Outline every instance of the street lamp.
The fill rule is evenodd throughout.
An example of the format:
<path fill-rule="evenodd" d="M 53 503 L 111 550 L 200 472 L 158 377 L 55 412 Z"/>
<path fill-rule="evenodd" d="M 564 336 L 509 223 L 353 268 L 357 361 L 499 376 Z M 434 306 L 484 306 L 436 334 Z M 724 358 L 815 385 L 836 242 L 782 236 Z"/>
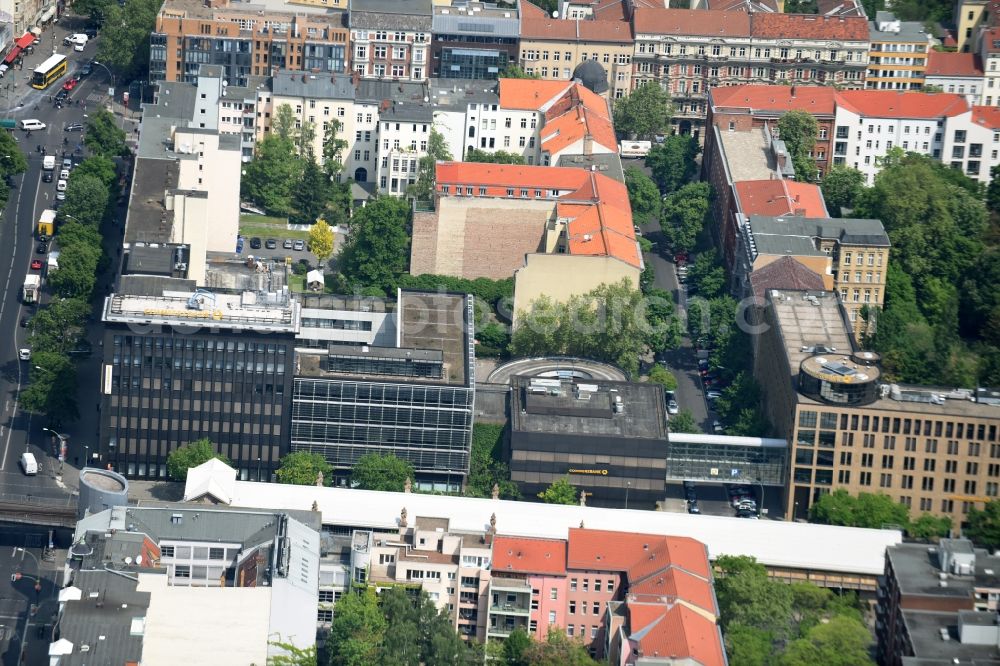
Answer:
<path fill-rule="evenodd" d="M 111 78 L 112 86 L 112 91 L 113 93 L 117 92 L 116 85 L 116 79 L 114 73 L 105 65 L 95 60 L 92 64 L 103 68 Z M 124 122 L 126 110 L 123 106 L 122 121 L 122 128 L 124 132 Z M 111 108 L 113 113 L 114 99 L 114 94 L 111 95 Z"/>
<path fill-rule="evenodd" d="M 262 460 L 260 456 L 257 459 L 258 466 L 257 464 L 257 481 L 260 482 L 261 480 L 261 464 Z"/>
<path fill-rule="evenodd" d="M 626 485 L 625 507 L 626 511 L 628 508 L 628 501 L 629 493 L 631 482 L 627 480 Z"/>
<path fill-rule="evenodd" d="M 20 547 L 14 547 L 15 552 L 19 551 L 32 557 L 36 563 L 36 572 L 34 589 L 36 593 L 36 601 L 40 602 L 36 605 L 29 605 L 28 614 L 25 620 L 25 624 L 24 629 L 19 647 L 18 661 L 20 662 L 24 657 L 24 651 L 32 615 L 36 612 L 41 605 L 40 598 L 42 589 L 41 580 L 41 566 L 37 556 L 24 548 Z M 13 583 L 23 577 L 33 578 L 29 575 L 24 575 L 19 572 L 11 575 L 11 582 Z"/>

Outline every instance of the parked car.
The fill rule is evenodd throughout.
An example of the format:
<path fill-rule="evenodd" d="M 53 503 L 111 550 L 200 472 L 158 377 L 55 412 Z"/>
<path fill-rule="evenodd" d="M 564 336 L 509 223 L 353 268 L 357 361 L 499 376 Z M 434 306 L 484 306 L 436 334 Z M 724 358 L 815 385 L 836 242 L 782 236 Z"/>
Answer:
<path fill-rule="evenodd" d="M 84 128 L 83 124 L 79 123 L 71 123 L 66 125 L 63 131 L 70 132 L 81 132 Z"/>
<path fill-rule="evenodd" d="M 667 406 L 667 410 L 669 415 L 675 415 L 679 413 L 679 406 L 676 400 L 670 400 Z"/>
<path fill-rule="evenodd" d="M 277 243 L 276 239 L 270 238 L 265 241 L 265 248 L 268 249 L 276 249 L 277 245 Z"/>
<path fill-rule="evenodd" d="M 73 159 L 67 157 L 62 160 L 62 169 L 72 169 L 74 165 Z"/>
<path fill-rule="evenodd" d="M 41 260 L 36 258 L 30 262 L 30 270 L 41 270 L 43 264 Z"/>
<path fill-rule="evenodd" d="M 91 63 L 87 61 L 82 67 L 79 73 L 83 76 L 87 76 L 92 73 L 93 67 Z"/>
<path fill-rule="evenodd" d="M 715 400 L 720 398 L 722 394 L 720 390 L 712 389 L 705 392 L 706 399 L 711 400 Z"/>
<path fill-rule="evenodd" d="M 37 247 L 36 252 L 39 254 L 46 254 L 48 251 L 48 242 L 41 242 Z"/>
<path fill-rule="evenodd" d="M 67 188 L 68 183 L 66 178 L 59 177 L 61 178 L 56 181 L 56 188 L 57 192 L 64 192 Z"/>
<path fill-rule="evenodd" d="M 755 511 L 743 510 L 739 510 L 741 511 L 737 511 L 736 515 L 738 518 L 751 519 L 755 520 L 759 519 Z"/>
<path fill-rule="evenodd" d="M 293 241 L 290 239 L 284 239 L 283 243 L 282 244 L 283 249 L 293 249 Z"/>
<path fill-rule="evenodd" d="M 713 432 L 716 434 L 724 434 L 724 427 L 720 421 L 716 420 L 712 423 Z"/>
<path fill-rule="evenodd" d="M 262 246 L 262 240 L 258 237 L 254 237 L 250 239 L 250 249 L 260 249 Z"/>
<path fill-rule="evenodd" d="M 636 236 L 640 236 L 640 238 L 643 234 L 641 229 L 638 225 L 634 225 L 634 232 Z"/>
<path fill-rule="evenodd" d="M 293 249 L 297 251 L 301 251 L 304 250 L 305 246 L 304 241 L 302 240 L 295 240 L 293 243 Z"/>
<path fill-rule="evenodd" d="M 65 200 L 66 196 L 65 190 L 61 190 L 56 192 L 55 198 L 57 202 L 61 202 Z"/>
<path fill-rule="evenodd" d="M 54 182 L 53 181 L 53 175 L 51 171 L 45 171 L 43 174 L 43 179 L 42 177 L 43 182 L 48 183 Z"/>
<path fill-rule="evenodd" d="M 26 316 L 22 316 L 20 320 L 20 326 L 24 328 L 26 328 L 28 325 L 30 321 L 30 317 Z"/>
<path fill-rule="evenodd" d="M 701 512 L 696 500 L 694 501 L 690 501 L 687 506 L 687 510 L 689 514 L 700 514 Z"/>

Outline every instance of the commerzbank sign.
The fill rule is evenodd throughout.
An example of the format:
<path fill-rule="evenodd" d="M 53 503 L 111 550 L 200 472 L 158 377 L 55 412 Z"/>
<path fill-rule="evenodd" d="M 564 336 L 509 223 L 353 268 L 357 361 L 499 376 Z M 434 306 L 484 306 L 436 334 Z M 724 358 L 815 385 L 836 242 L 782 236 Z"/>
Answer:
<path fill-rule="evenodd" d="M 608 475 L 608 469 L 591 469 L 573 468 L 569 468 L 568 471 L 569 474 L 601 475 Z"/>

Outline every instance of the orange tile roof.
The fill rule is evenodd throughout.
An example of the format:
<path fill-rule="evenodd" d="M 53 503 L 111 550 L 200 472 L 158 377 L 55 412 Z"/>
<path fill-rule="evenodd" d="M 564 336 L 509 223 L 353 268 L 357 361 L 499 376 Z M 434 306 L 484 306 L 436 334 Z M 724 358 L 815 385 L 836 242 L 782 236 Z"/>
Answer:
<path fill-rule="evenodd" d="M 869 26 L 866 18 L 856 17 L 833 17 L 802 14 L 766 13 L 754 13 L 750 15 L 751 24 L 750 33 L 753 37 L 780 39 L 824 39 L 869 42 Z"/>
<path fill-rule="evenodd" d="M 964 76 L 981 77 L 984 73 L 979 55 L 973 53 L 947 52 L 930 50 L 924 75 L 931 76 Z"/>
<path fill-rule="evenodd" d="M 524 538 L 498 536 L 493 540 L 493 550 L 492 571 L 496 575 L 502 572 L 512 572 L 554 575 L 566 575 L 566 541 L 561 539 Z"/>
<path fill-rule="evenodd" d="M 1000 108 L 987 106 L 974 106 L 972 109 L 972 121 L 981 126 L 996 130 L 1000 128 Z"/>
<path fill-rule="evenodd" d="M 769 110 L 779 112 L 791 110 L 803 110 L 815 115 L 834 115 L 836 106 L 836 89 L 829 86 L 744 85 L 737 86 L 713 87 L 709 92 L 712 108 L 724 107 L 733 108 L 749 108 L 753 110 Z"/>
<path fill-rule="evenodd" d="M 566 81 L 554 81 L 548 80 L 500 78 L 499 83 L 499 95 L 501 107 L 508 109 L 533 110 L 540 110 L 570 88 L 574 84 Z"/>
<path fill-rule="evenodd" d="M 590 19 L 580 20 L 571 20 L 551 18 L 522 18 L 520 39 L 541 40 L 604 42 L 631 44 L 633 40 L 631 23 L 621 20 Z"/>
<path fill-rule="evenodd" d="M 677 35 L 718 36 L 750 36 L 750 16 L 747 12 L 737 11 L 646 8 L 639 7 L 635 10 L 633 19 L 636 34 Z"/>
<path fill-rule="evenodd" d="M 963 96 L 946 93 L 930 93 L 884 90 L 845 90 L 837 93 L 837 104 L 867 117 L 898 118 L 932 118 L 956 116 L 969 110 L 969 105 Z"/>
<path fill-rule="evenodd" d="M 702 666 L 723 666 L 726 662 L 720 634 L 715 623 L 685 606 L 678 604 L 671 606 L 662 605 L 648 606 L 637 604 L 628 604 L 630 639 L 637 641 L 643 657 L 650 658 L 687 658 Z"/>
<path fill-rule="evenodd" d="M 587 170 L 571 167 L 554 167 L 484 163 L 438 162 L 436 166 L 436 180 L 438 184 L 488 185 L 519 188 L 553 190 L 575 190 L 583 186 L 588 180 Z"/>
<path fill-rule="evenodd" d="M 636 582 L 631 569 L 628 574 L 628 595 L 640 600 L 651 599 L 680 599 L 713 615 L 719 615 L 711 581 L 705 579 L 676 568 L 663 568 Z"/>
<path fill-rule="evenodd" d="M 827 218 L 829 215 L 820 188 L 815 184 L 779 179 L 763 180 L 741 181 L 735 184 L 740 201 L 742 213 L 748 216 L 754 214 L 774 217 L 795 214 L 805 217 Z M 795 213 L 800 210 L 804 212 Z"/>
<path fill-rule="evenodd" d="M 598 144 L 605 147 L 611 152 L 618 152 L 617 143 L 614 128 L 611 120 L 582 106 L 578 106 L 574 109 L 557 117 L 551 121 L 546 122 L 540 132 L 541 146 L 542 151 L 554 155 L 558 153 L 589 135 Z"/>
<path fill-rule="evenodd" d="M 590 569 L 627 571 L 639 561 L 648 550 L 666 543 L 667 562 L 708 579 L 712 577 L 704 544 L 687 537 L 654 535 L 586 529 L 570 528 L 567 567 L 571 569 Z"/>

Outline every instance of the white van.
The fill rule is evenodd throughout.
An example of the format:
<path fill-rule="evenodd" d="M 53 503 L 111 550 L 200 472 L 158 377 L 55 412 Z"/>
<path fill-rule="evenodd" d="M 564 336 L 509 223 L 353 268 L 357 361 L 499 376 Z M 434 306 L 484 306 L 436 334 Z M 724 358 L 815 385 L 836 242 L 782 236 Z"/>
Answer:
<path fill-rule="evenodd" d="M 53 171 L 55 168 L 55 161 L 56 159 L 54 155 L 45 155 L 43 158 L 43 170 L 48 171 Z"/>
<path fill-rule="evenodd" d="M 77 33 L 67 37 L 64 41 L 67 45 L 72 45 L 75 51 L 83 51 L 89 39 L 87 35 L 83 33 Z"/>
<path fill-rule="evenodd" d="M 29 452 L 26 452 L 21 455 L 20 464 L 25 475 L 36 475 L 38 472 L 38 464 L 33 454 Z"/>
<path fill-rule="evenodd" d="M 31 350 L 27 348 L 20 348 L 18 351 L 19 360 L 24 361 L 31 361 Z"/>
<path fill-rule="evenodd" d="M 27 131 L 45 130 L 46 124 L 36 119 L 23 119 L 19 121 L 20 129 Z"/>

